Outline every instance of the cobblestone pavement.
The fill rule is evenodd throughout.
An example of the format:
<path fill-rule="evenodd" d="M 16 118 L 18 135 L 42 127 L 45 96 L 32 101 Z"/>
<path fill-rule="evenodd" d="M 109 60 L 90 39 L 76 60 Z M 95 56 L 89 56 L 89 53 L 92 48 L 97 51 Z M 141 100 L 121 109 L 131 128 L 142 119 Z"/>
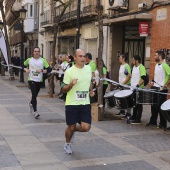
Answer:
<path fill-rule="evenodd" d="M 73 155 L 68 155 L 64 154 L 63 147 L 65 141 L 64 132 L 66 127 L 65 123 L 64 102 L 57 97 L 51 98 L 48 97 L 48 84 L 45 89 L 41 89 L 38 99 L 38 110 L 40 114 L 40 119 L 36 120 L 34 118 L 29 112 L 28 104 L 31 96 L 30 91 L 27 86 L 27 81 L 24 83 L 19 83 L 18 77 L 13 81 L 8 80 L 8 76 L 0 77 L 0 170 L 105 170 L 160 170 L 170 170 L 170 132 L 155 128 L 147 128 L 144 126 L 148 121 L 150 114 L 150 106 L 144 106 L 142 121 L 142 125 L 134 125 L 126 124 L 126 120 L 115 119 L 114 115 L 118 112 L 116 109 L 110 109 L 106 110 L 109 117 L 112 116 L 114 120 L 108 120 L 92 123 L 92 129 L 87 133 L 76 133 L 74 142 L 72 146 L 73 151 Z M 56 85 L 55 92 L 59 92 L 58 85 Z"/>

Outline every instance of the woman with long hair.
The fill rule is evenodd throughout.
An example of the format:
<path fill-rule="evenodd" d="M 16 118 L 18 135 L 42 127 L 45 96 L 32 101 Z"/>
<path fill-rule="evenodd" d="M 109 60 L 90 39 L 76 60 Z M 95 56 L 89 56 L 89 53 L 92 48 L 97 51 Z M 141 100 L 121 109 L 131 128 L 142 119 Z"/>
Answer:
<path fill-rule="evenodd" d="M 96 64 L 95 79 L 96 87 L 98 87 L 99 83 L 99 71 L 98 58 L 96 58 Z M 108 83 L 105 79 L 103 82 L 103 104 L 105 107 L 105 102 L 104 97 L 106 90 L 108 86 Z M 101 60 L 102 62 L 103 76 L 103 78 L 106 78 L 107 72 L 107 68 L 104 63 L 103 59 Z"/>

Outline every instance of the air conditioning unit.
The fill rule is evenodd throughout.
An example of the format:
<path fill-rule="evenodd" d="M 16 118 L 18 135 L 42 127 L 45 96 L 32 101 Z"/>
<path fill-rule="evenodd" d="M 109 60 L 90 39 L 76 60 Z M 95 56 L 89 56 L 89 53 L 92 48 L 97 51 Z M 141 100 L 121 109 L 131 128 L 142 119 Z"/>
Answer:
<path fill-rule="evenodd" d="M 124 3 L 125 0 L 109 0 L 109 3 L 110 7 L 122 7 Z"/>

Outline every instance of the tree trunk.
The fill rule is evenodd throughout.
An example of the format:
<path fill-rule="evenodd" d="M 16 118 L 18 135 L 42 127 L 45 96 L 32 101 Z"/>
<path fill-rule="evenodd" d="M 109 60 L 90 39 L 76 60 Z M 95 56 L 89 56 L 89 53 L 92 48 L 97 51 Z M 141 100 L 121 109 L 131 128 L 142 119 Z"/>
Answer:
<path fill-rule="evenodd" d="M 103 6 L 102 8 L 100 0 L 97 0 L 98 17 L 99 33 L 99 40 L 98 55 L 99 76 L 99 77 L 103 77 L 103 67 L 102 62 L 103 46 L 103 16 L 102 14 L 103 10 Z M 98 92 L 98 96 L 99 112 L 99 120 L 103 120 L 104 116 L 103 98 L 103 81 L 100 81 L 99 83 Z"/>
<path fill-rule="evenodd" d="M 52 68 L 53 70 L 54 66 L 56 60 L 55 55 L 56 49 L 56 45 L 58 30 L 59 24 L 63 15 L 64 15 L 65 11 L 70 4 L 71 4 L 73 0 L 71 0 L 69 1 L 65 3 L 64 4 L 61 0 L 63 7 L 64 5 L 64 7 L 57 22 L 58 23 L 54 23 L 53 30 L 54 37 L 53 37 L 52 52 Z M 50 75 L 50 80 L 49 87 L 50 85 L 49 90 L 49 96 L 52 97 L 53 97 L 54 87 L 54 75 L 53 73 L 51 77 Z M 53 15 L 54 17 L 54 13 L 53 11 Z M 57 3 L 57 0 L 56 1 Z"/>
<path fill-rule="evenodd" d="M 5 37 L 7 49 L 8 59 L 9 64 L 11 64 L 11 56 L 9 43 L 7 29 L 6 24 L 7 26 L 6 22 L 4 10 L 4 8 L 3 4 L 0 4 L 0 10 L 2 15 L 4 28 L 5 33 Z M 12 67 L 9 67 L 10 80 L 14 80 L 14 75 Z"/>
<path fill-rule="evenodd" d="M 55 29 L 53 31 L 54 35 L 52 47 L 52 68 L 54 68 L 54 65 L 56 60 L 55 56 L 56 46 L 57 37 L 58 29 L 58 23 L 56 26 L 55 24 L 53 28 Z M 54 87 L 54 75 L 53 73 L 50 77 L 50 80 L 49 87 L 50 85 L 49 89 L 50 87 L 49 92 L 49 96 L 52 97 L 53 97 Z"/>
<path fill-rule="evenodd" d="M 5 76 L 5 68 L 2 64 L 1 67 L 1 76 Z M 4 58 L 2 54 L 2 52 L 0 52 L 1 62 L 4 63 Z"/>

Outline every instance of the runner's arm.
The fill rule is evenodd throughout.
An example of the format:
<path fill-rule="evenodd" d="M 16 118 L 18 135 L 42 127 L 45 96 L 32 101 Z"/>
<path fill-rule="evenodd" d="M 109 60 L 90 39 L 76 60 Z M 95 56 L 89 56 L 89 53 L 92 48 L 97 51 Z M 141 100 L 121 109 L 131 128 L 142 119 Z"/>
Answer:
<path fill-rule="evenodd" d="M 65 84 L 64 81 L 61 85 L 61 89 L 63 93 L 66 93 L 71 90 L 74 85 L 76 84 L 78 79 L 73 79 L 71 83 L 69 84 Z"/>

